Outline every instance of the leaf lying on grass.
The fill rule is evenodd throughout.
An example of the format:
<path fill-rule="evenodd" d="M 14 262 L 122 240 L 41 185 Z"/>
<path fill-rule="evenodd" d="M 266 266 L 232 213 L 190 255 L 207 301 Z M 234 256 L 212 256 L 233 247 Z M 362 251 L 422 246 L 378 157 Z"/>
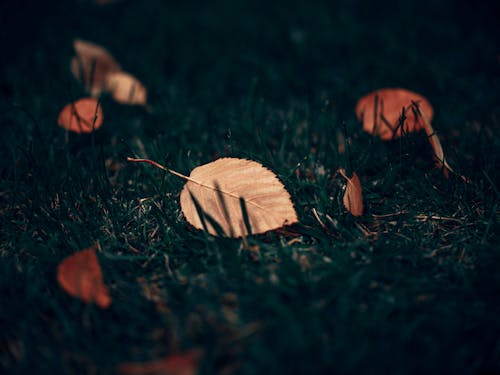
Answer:
<path fill-rule="evenodd" d="M 188 181 L 180 194 L 180 204 L 186 220 L 196 228 L 205 230 L 214 235 L 222 235 L 230 237 L 241 237 L 250 234 L 259 234 L 298 222 L 297 216 L 289 194 L 275 174 L 255 161 L 235 158 L 222 158 L 210 163 L 195 168 L 188 177 L 162 166 L 152 160 L 127 158 L 130 162 L 146 162 Z"/>
<path fill-rule="evenodd" d="M 57 124 L 67 130 L 78 133 L 89 133 L 100 128 L 103 122 L 103 114 L 102 109 L 97 99 L 91 98 L 82 98 L 73 103 L 67 104 L 61 111 L 58 117 Z"/>
<path fill-rule="evenodd" d="M 73 43 L 76 55 L 71 60 L 70 67 L 73 74 L 76 79 L 82 82 L 91 96 L 98 97 L 102 92 L 106 92 L 110 93 L 114 100 L 122 104 L 137 105 L 146 105 L 147 93 L 146 89 L 142 83 L 136 78 L 130 74 L 123 71 L 121 67 L 112 55 L 104 48 L 96 44 L 80 39 L 75 39 Z"/>
<path fill-rule="evenodd" d="M 341 167 L 338 172 L 346 179 L 347 183 L 345 191 L 343 198 L 343 203 L 346 209 L 354 216 L 358 217 L 362 215 L 363 211 L 363 206 L 362 189 L 360 181 L 358 176 L 354 171 L 351 178 L 347 177 L 345 170 Z"/>
<path fill-rule="evenodd" d="M 113 4 L 121 0 L 94 0 L 95 4 L 100 5 L 108 5 Z"/>
<path fill-rule="evenodd" d="M 432 120 L 433 114 L 433 108 L 427 99 L 421 95 L 406 89 L 398 88 L 384 88 L 372 92 L 360 98 L 356 105 L 355 110 L 356 115 L 359 121 L 363 122 L 363 130 L 371 134 L 379 136 L 382 140 L 386 141 L 401 137 L 404 133 L 419 131 L 424 125 L 418 116 L 411 110 L 412 102 L 418 102 L 421 110 L 426 115 L 429 120 Z M 402 121 L 401 117 L 403 110 L 406 118 Z"/>
<path fill-rule="evenodd" d="M 198 371 L 199 362 L 203 354 L 202 349 L 193 349 L 184 353 L 169 356 L 161 360 L 144 363 L 124 363 L 118 366 L 118 373 L 125 375 L 195 375 Z"/>
<path fill-rule="evenodd" d="M 58 282 L 62 289 L 72 296 L 78 298 L 87 303 L 95 303 L 102 308 L 108 308 L 112 301 L 109 292 L 108 287 L 104 284 L 103 279 L 102 271 L 97 258 L 95 251 L 98 245 L 94 245 L 86 249 L 80 251 L 66 258 L 58 265 L 57 276 Z"/>
<path fill-rule="evenodd" d="M 147 91 L 143 84 L 133 76 L 124 72 L 115 72 L 107 75 L 105 83 L 105 90 L 110 93 L 115 101 L 122 104 L 135 105 L 146 105 L 147 99 Z"/>
<path fill-rule="evenodd" d="M 106 77 L 109 73 L 121 71 L 121 67 L 111 54 L 104 48 L 96 44 L 80 39 L 75 39 L 73 45 L 76 55 L 72 58 L 70 66 L 73 74 L 75 78 L 83 83 L 86 89 L 91 95 L 96 97 L 100 95 L 104 87 Z"/>
<path fill-rule="evenodd" d="M 449 171 L 453 172 L 452 168 L 448 164 L 444 156 L 444 152 L 440 141 L 429 120 L 425 114 L 421 109 L 419 104 L 413 102 L 413 107 L 418 114 L 423 120 L 424 128 L 434 153 L 434 157 L 439 168 L 443 168 L 443 172 L 447 178 Z"/>
<path fill-rule="evenodd" d="M 417 115 L 421 117 L 425 131 L 430 143 L 434 153 L 434 158 L 436 162 L 437 167 L 443 170 L 444 175 L 448 178 L 450 172 L 454 173 L 454 171 L 448 163 L 445 158 L 443 149 L 439 138 L 431 124 L 430 119 L 426 116 L 425 112 L 421 110 L 419 103 L 413 102 L 412 107 Z M 465 176 L 459 175 L 460 178 L 467 183 L 470 182 Z"/>

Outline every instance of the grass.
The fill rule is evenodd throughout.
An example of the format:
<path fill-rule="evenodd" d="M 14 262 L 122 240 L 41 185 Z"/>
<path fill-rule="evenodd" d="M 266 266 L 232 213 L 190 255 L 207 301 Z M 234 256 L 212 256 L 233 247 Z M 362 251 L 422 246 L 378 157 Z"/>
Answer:
<path fill-rule="evenodd" d="M 469 5 L 448 1 L 400 4 L 396 8 L 380 3 L 268 3 L 236 1 L 207 4 L 125 1 L 99 8 L 85 1 L 21 2 L 0 5 L 1 36 L 5 52 L 1 55 L 0 264 L 0 365 L 5 373 L 113 373 L 120 362 L 153 360 L 175 352 L 200 346 L 204 351 L 200 374 L 321 373 L 445 373 L 482 374 L 500 373 L 500 285 L 498 240 L 500 82 L 495 12 L 488 4 Z M 278 174 L 292 196 L 301 224 L 288 231 L 277 231 L 243 241 L 215 238 L 190 228 L 181 215 L 178 199 L 183 181 L 155 169 L 126 163 L 126 156 L 148 157 L 182 173 L 222 156 L 246 157 L 260 162 Z M 85 94 L 69 72 L 72 40 L 78 36 L 106 46 L 126 69 L 147 85 L 152 111 L 118 105 L 103 96 L 104 126 L 94 136 L 69 136 L 55 124 L 59 110 L 68 102 Z M 377 87 L 405 86 L 425 95 L 435 107 L 435 124 L 451 166 L 471 180 L 470 185 L 455 176 L 447 180 L 433 166 L 431 152 L 423 133 L 385 144 L 363 133 L 352 112 L 357 99 Z M 56 265 L 65 257 L 97 241 L 101 243 L 100 262 L 114 301 L 107 311 L 67 296 L 56 283 Z M 343 179 L 334 173 L 340 165 L 358 172 L 364 188 L 365 214 L 357 220 L 342 208 Z M 337 132 L 342 131 L 351 142 L 346 155 L 337 153 Z"/>

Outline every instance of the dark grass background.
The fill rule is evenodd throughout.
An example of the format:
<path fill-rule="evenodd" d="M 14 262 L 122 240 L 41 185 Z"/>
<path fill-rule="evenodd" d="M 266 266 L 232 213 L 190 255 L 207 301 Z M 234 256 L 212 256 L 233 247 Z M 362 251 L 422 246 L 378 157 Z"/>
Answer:
<path fill-rule="evenodd" d="M 314 2 L 215 1 L 211 2 L 123 1 L 103 8 L 86 1 L 7 1 L 1 2 L 0 141 L 0 366 L 3 373 L 113 373 L 120 362 L 150 360 L 195 347 L 204 348 L 200 374 L 361 373 L 441 373 L 500 374 L 500 258 L 498 222 L 499 202 L 500 40 L 498 30 L 499 3 L 441 1 L 388 4 L 364 1 Z M 188 227 L 180 211 L 178 196 L 183 182 L 146 166 L 126 165 L 125 156 L 147 156 L 187 175 L 194 167 L 222 156 L 246 157 L 260 162 L 277 173 L 291 194 L 301 222 L 292 232 L 280 231 L 242 241 L 211 238 Z M 93 136 L 69 136 L 55 124 L 59 110 L 68 102 L 85 94 L 68 70 L 74 37 L 101 44 L 148 87 L 151 111 L 118 105 L 103 96 L 104 126 Z M 428 97 L 436 111 L 434 123 L 452 167 L 472 181 L 468 185 L 454 175 L 448 180 L 433 165 L 430 146 L 422 133 L 386 144 L 363 133 L 352 112 L 358 98 L 375 88 L 405 86 Z M 114 303 L 106 311 L 67 296 L 56 283 L 56 266 L 62 259 L 98 240 L 102 247 L 99 257 Z M 346 213 L 341 204 L 343 181 L 334 173 L 342 165 L 358 172 L 364 188 L 365 214 L 357 220 Z M 340 130 L 351 142 L 346 156 L 337 153 L 337 134 Z"/>

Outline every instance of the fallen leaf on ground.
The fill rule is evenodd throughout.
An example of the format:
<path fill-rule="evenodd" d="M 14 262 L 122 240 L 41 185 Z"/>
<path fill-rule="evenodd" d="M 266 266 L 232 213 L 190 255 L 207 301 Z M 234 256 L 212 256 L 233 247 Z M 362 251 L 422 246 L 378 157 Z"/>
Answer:
<path fill-rule="evenodd" d="M 398 88 L 384 88 L 372 92 L 362 97 L 357 103 L 355 109 L 356 115 L 359 121 L 363 122 L 363 130 L 374 135 L 378 135 L 381 139 L 386 141 L 401 137 L 402 134 L 417 131 L 423 128 L 424 125 L 420 118 L 412 109 L 412 103 L 417 102 L 421 110 L 431 122 L 433 115 L 433 108 L 427 99 L 421 95 L 406 89 Z M 400 125 L 400 120 L 404 109 L 406 118 L 404 122 Z"/>
<path fill-rule="evenodd" d="M 82 98 L 73 103 L 67 104 L 61 111 L 58 117 L 58 125 L 67 130 L 78 133 L 89 133 L 100 128 L 103 122 L 103 114 L 102 109 L 96 98 Z"/>
<path fill-rule="evenodd" d="M 122 0 L 95 0 L 95 3 L 98 5 L 109 5 L 120 1 Z"/>
<path fill-rule="evenodd" d="M 344 169 L 340 167 L 339 173 L 346 179 L 347 183 L 343 198 L 343 202 L 346 209 L 354 216 L 358 217 L 362 215 L 363 211 L 363 206 L 362 189 L 360 181 L 358 176 L 354 171 L 351 178 L 347 177 Z"/>
<path fill-rule="evenodd" d="M 106 78 L 109 73 L 117 72 L 121 71 L 121 67 L 111 54 L 104 48 L 96 44 L 80 39 L 75 39 L 73 44 L 76 55 L 72 58 L 70 66 L 71 71 L 75 78 L 83 83 L 86 89 L 92 96 L 96 97 L 100 95 L 104 87 Z"/>
<path fill-rule="evenodd" d="M 87 303 L 94 303 L 103 308 L 108 308 L 112 303 L 108 288 L 103 281 L 102 271 L 97 258 L 95 251 L 98 245 L 96 244 L 88 248 L 73 254 L 66 258 L 58 265 L 57 276 L 58 282 L 62 289 L 72 296 L 78 298 Z"/>
<path fill-rule="evenodd" d="M 195 375 L 198 371 L 199 362 L 203 354 L 202 349 L 193 349 L 188 352 L 172 355 L 160 360 L 143 363 L 134 363 L 130 362 L 119 365 L 118 370 L 119 373 L 125 375 Z"/>
<path fill-rule="evenodd" d="M 105 83 L 105 90 L 110 93 L 115 101 L 122 104 L 135 105 L 146 105 L 147 101 L 147 91 L 143 84 L 136 78 L 128 73 L 122 72 L 115 72 L 107 75 Z"/>
<path fill-rule="evenodd" d="M 443 149 L 439 138 L 431 124 L 429 119 L 426 115 L 421 109 L 419 103 L 413 103 L 413 109 L 422 119 L 423 124 L 425 131 L 430 143 L 434 153 L 434 158 L 436 162 L 437 167 L 443 170 L 445 177 L 448 178 L 449 176 L 449 172 L 454 172 L 450 165 L 447 162 L 445 158 Z M 470 182 L 467 178 L 461 175 L 458 175 L 466 182 Z"/>
<path fill-rule="evenodd" d="M 346 140 L 344 135 L 341 131 L 337 131 L 337 142 L 338 146 L 337 150 L 339 155 L 343 155 L 345 153 L 346 149 Z"/>
<path fill-rule="evenodd" d="M 262 233 L 296 223 L 298 219 L 290 195 L 274 173 L 255 161 L 235 158 L 222 158 L 210 163 L 195 168 L 188 177 L 164 167 L 157 163 L 147 159 L 140 159 L 126 158 L 130 162 L 146 162 L 186 180 L 185 184 L 180 196 L 180 202 L 183 213 L 189 223 L 199 229 L 204 229 L 213 235 L 222 234 L 229 237 L 243 237 L 251 233 L 256 234 Z"/>

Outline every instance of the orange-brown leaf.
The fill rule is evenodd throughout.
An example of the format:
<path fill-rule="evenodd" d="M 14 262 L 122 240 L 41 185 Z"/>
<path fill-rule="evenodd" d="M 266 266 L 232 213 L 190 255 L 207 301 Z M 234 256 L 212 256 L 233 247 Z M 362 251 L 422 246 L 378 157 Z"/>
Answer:
<path fill-rule="evenodd" d="M 95 98 L 82 98 L 73 103 L 67 104 L 61 111 L 58 117 L 58 125 L 70 131 L 78 133 L 89 133 L 101 127 L 103 120 L 103 114 L 101 106 Z"/>
<path fill-rule="evenodd" d="M 135 77 L 125 72 L 115 72 L 107 75 L 105 83 L 105 88 L 118 103 L 132 105 L 146 105 L 147 101 L 147 91 L 143 84 Z"/>
<path fill-rule="evenodd" d="M 80 251 L 66 258 L 59 264 L 57 272 L 57 280 L 62 289 L 72 296 L 78 298 L 87 303 L 94 303 L 103 308 L 108 308 L 111 304 L 111 299 L 108 288 L 104 283 L 101 269 L 95 252 L 97 245 L 94 245 L 89 248 Z"/>
<path fill-rule="evenodd" d="M 346 209 L 351 212 L 352 216 L 361 216 L 363 212 L 363 206 L 362 189 L 360 181 L 358 176 L 354 171 L 351 178 L 349 179 L 342 168 L 339 171 L 342 176 L 346 179 L 347 183 L 343 198 L 343 203 Z"/>
<path fill-rule="evenodd" d="M 199 361 L 202 355 L 202 351 L 199 349 L 194 349 L 187 352 L 169 356 L 161 360 L 144 363 L 123 363 L 118 368 L 118 373 L 125 375 L 195 375 L 198 371 L 198 367 Z"/>
<path fill-rule="evenodd" d="M 414 132 L 422 129 L 424 125 L 420 118 L 412 109 L 412 102 L 417 102 L 422 112 L 431 120 L 433 116 L 433 108 L 427 99 L 421 95 L 406 89 L 398 88 L 387 88 L 377 90 L 360 98 L 355 108 L 356 115 L 359 121 L 362 121 L 364 130 L 370 134 L 377 135 L 383 140 L 390 140 L 394 138 L 399 138 L 403 133 Z M 406 119 L 400 127 L 400 118 L 404 108 Z"/>
<path fill-rule="evenodd" d="M 93 96 L 99 96 L 104 87 L 106 77 L 109 73 L 121 71 L 121 67 L 111 54 L 104 48 L 96 44 L 80 39 L 75 39 L 73 45 L 77 56 L 72 58 L 70 66 L 72 72 L 75 78 L 83 82 L 87 91 Z"/>

